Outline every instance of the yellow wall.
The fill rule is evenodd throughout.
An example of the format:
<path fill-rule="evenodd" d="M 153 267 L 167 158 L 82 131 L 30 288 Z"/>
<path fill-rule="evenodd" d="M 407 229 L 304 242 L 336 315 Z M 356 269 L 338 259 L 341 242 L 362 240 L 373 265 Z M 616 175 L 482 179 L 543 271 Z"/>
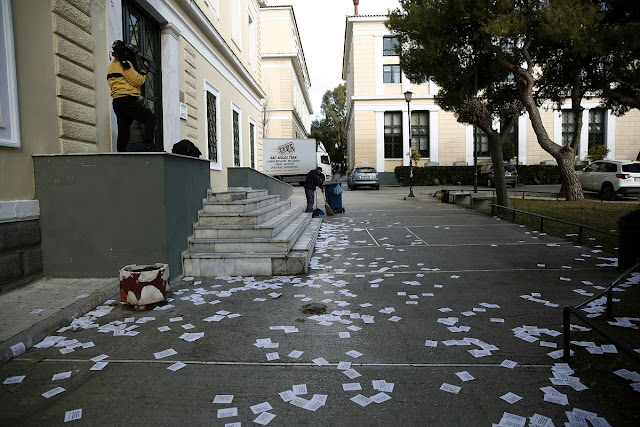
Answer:
<path fill-rule="evenodd" d="M 623 116 L 616 118 L 616 143 L 615 150 L 616 158 L 621 160 L 636 159 L 640 151 L 640 111 L 636 110 L 631 110 Z"/>
<path fill-rule="evenodd" d="M 83 152 L 110 151 L 110 108 L 106 80 L 106 69 L 102 70 L 100 65 L 107 62 L 105 19 L 105 10 L 90 6 L 89 0 L 72 2 L 65 0 L 56 0 L 46 5 L 40 0 L 15 0 L 11 2 L 12 9 L 16 64 L 21 148 L 0 147 L 0 174 L 3 184 L 0 188 L 0 200 L 31 200 L 35 193 L 32 154 L 49 154 Z"/>
<path fill-rule="evenodd" d="M 458 122 L 453 114 L 445 111 L 438 112 L 439 130 L 439 165 L 446 166 L 453 165 L 454 161 L 466 161 L 466 127 L 462 124 Z"/>
<path fill-rule="evenodd" d="M 371 111 L 356 111 L 353 127 L 357 130 L 355 136 L 354 152 L 355 154 L 355 162 L 354 166 L 358 166 L 363 165 L 363 162 L 368 162 L 369 167 L 370 166 L 376 167 L 377 156 L 376 135 L 376 117 L 375 112 Z"/>

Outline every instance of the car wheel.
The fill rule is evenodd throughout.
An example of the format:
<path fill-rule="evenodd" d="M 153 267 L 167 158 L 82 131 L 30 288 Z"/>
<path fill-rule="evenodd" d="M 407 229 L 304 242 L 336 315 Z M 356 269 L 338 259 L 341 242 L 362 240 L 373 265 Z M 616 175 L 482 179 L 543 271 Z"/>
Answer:
<path fill-rule="evenodd" d="M 352 190 L 356 190 L 357 189 L 356 185 L 353 185 L 349 188 Z"/>
<path fill-rule="evenodd" d="M 490 177 L 489 179 L 488 177 L 487 182 L 487 187 L 492 188 L 493 184 L 493 183 Z"/>
<path fill-rule="evenodd" d="M 375 187 L 376 190 L 379 190 L 380 188 L 379 184 L 378 186 L 377 184 Z"/>
<path fill-rule="evenodd" d="M 601 189 L 601 194 L 603 199 L 609 201 L 615 200 L 616 198 L 616 193 L 613 187 L 610 183 L 604 183 Z"/>

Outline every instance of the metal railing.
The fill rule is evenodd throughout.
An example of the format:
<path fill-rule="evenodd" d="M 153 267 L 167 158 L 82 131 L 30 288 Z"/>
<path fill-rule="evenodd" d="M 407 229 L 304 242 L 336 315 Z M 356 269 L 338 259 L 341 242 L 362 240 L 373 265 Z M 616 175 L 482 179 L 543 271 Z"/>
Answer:
<path fill-rule="evenodd" d="M 571 222 L 533 213 L 512 208 L 495 204 L 497 205 L 492 205 L 492 215 L 496 215 L 498 209 L 511 211 L 512 215 L 511 222 L 515 222 L 516 214 L 517 213 L 539 218 L 540 222 L 540 232 L 544 232 L 544 224 L 545 220 L 562 224 L 577 227 L 578 231 L 578 243 L 582 245 L 584 231 L 587 230 L 595 232 L 614 237 L 618 237 L 617 233 L 612 232 L 599 229 L 581 224 Z"/>
<path fill-rule="evenodd" d="M 594 321 L 587 317 L 580 309 L 591 302 L 597 300 L 606 294 L 606 313 L 608 320 L 613 317 L 612 297 L 613 289 L 632 273 L 636 271 L 640 271 L 640 262 L 627 270 L 612 283 L 606 290 L 576 306 L 568 306 L 563 309 L 563 335 L 564 341 L 563 358 L 567 361 L 570 357 L 570 342 L 571 316 L 572 314 L 619 348 L 632 356 L 636 360 L 640 361 L 640 354 L 617 338 Z"/>

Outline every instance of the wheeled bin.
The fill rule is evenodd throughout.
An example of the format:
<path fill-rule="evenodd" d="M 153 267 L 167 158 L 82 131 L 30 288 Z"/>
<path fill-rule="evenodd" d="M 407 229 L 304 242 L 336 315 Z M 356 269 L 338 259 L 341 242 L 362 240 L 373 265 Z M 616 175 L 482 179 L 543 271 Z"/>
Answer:
<path fill-rule="evenodd" d="M 340 182 L 333 183 L 324 183 L 326 201 L 334 212 L 339 213 L 344 213 L 345 211 L 343 207 L 342 198 L 342 193 L 343 191 Z"/>

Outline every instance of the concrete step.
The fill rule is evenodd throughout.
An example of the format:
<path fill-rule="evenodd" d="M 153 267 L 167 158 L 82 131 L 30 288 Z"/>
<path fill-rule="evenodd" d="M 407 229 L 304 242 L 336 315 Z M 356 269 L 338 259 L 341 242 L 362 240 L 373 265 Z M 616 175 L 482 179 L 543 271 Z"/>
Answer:
<path fill-rule="evenodd" d="M 238 200 L 248 199 L 267 196 L 268 194 L 267 190 L 256 190 L 249 188 L 239 187 L 235 188 L 231 188 L 218 190 L 209 189 L 207 192 L 207 200 L 211 202 L 228 202 Z"/>
<path fill-rule="evenodd" d="M 277 203 L 280 199 L 278 195 L 269 196 L 255 197 L 244 199 L 221 202 L 223 201 L 212 202 L 207 199 L 203 199 L 203 212 L 208 213 L 246 213 L 262 207 Z"/>
<path fill-rule="evenodd" d="M 201 225 L 197 223 L 194 226 L 194 233 L 193 237 L 199 239 L 220 239 L 243 238 L 271 238 L 277 235 L 284 228 L 289 224 L 303 211 L 303 207 L 295 206 L 286 210 L 260 224 L 254 225 Z"/>
<path fill-rule="evenodd" d="M 313 254 L 317 237 L 321 228 L 322 218 L 312 218 L 307 225 L 305 229 L 285 258 L 278 258 L 273 260 L 272 265 L 273 275 L 303 274 L 307 274 L 309 270 L 310 260 Z M 291 273 L 291 271 L 299 271 L 302 273 Z"/>
<path fill-rule="evenodd" d="M 194 238 L 192 237 L 188 239 L 188 252 L 193 253 L 275 253 L 281 252 L 286 253 L 290 251 L 296 242 L 303 233 L 311 219 L 311 213 L 302 213 L 285 227 L 274 237 L 262 238 Z"/>
<path fill-rule="evenodd" d="M 198 223 L 201 225 L 258 225 L 279 214 L 290 208 L 291 202 L 287 200 L 276 203 L 256 209 L 250 212 L 242 213 L 206 213 L 201 210 L 198 214 Z"/>
<path fill-rule="evenodd" d="M 185 276 L 206 277 L 213 277 L 229 275 L 260 276 L 288 275 L 307 274 L 309 270 L 309 261 L 313 253 L 315 243 L 321 224 L 321 218 L 313 218 L 308 223 L 303 232 L 288 253 L 219 253 L 215 254 L 205 253 L 191 253 L 186 251 L 182 253 L 183 263 L 183 272 Z"/>

